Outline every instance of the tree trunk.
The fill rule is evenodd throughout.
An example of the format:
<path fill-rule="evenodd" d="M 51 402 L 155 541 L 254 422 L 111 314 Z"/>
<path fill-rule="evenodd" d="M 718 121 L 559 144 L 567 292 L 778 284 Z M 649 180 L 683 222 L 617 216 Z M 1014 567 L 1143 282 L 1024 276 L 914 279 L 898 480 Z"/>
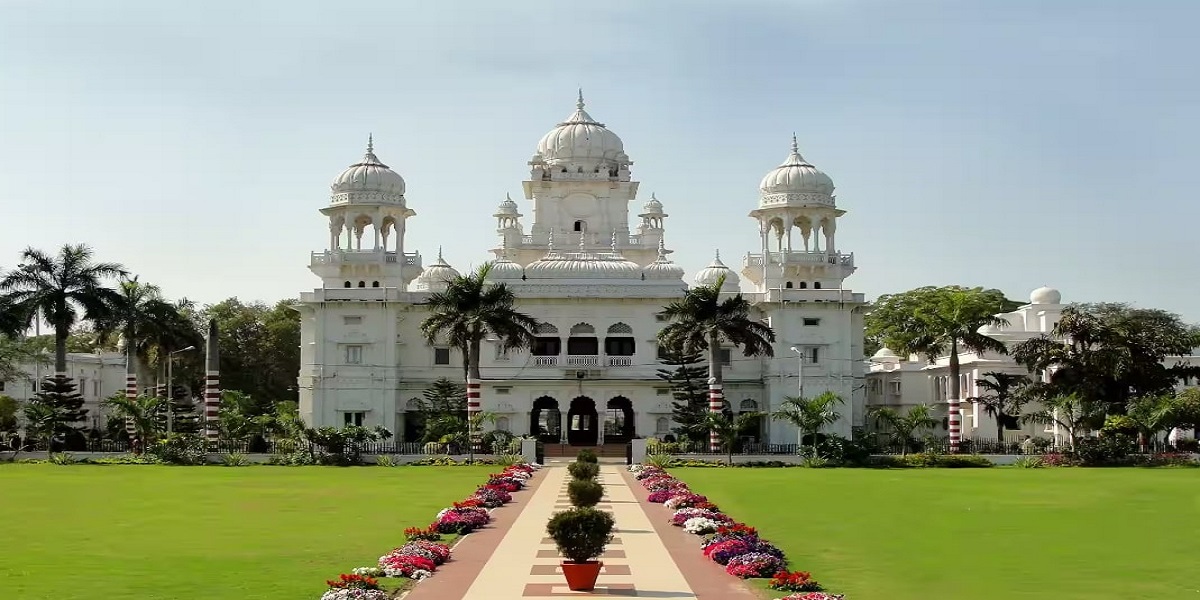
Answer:
<path fill-rule="evenodd" d="M 949 430 L 950 454 L 958 454 L 961 438 L 961 412 L 960 405 L 961 387 L 959 379 L 960 375 L 960 367 L 957 344 L 957 339 L 952 339 L 949 358 L 950 389 L 949 408 Z"/>
<path fill-rule="evenodd" d="M 997 422 L 997 442 L 1002 446 L 1004 441 L 1003 436 L 1004 426 L 1004 422 L 1003 420 L 1006 415 L 1002 412 L 998 411 L 996 416 Z"/>
<path fill-rule="evenodd" d="M 55 374 L 65 374 L 67 371 L 67 343 L 70 332 L 69 324 L 64 321 L 54 323 L 55 333 Z M 59 309 L 65 311 L 65 305 Z M 39 381 L 39 390 L 42 384 Z"/>

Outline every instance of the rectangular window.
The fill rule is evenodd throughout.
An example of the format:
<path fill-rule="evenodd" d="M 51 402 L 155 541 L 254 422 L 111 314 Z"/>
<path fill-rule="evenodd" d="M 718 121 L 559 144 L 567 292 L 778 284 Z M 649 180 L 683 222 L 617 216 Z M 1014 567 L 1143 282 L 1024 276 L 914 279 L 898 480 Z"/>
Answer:
<path fill-rule="evenodd" d="M 635 351 L 635 342 L 633 337 L 605 337 L 605 354 L 609 356 L 633 356 Z"/>
<path fill-rule="evenodd" d="M 890 383 L 891 387 L 891 391 L 892 395 L 897 396 L 901 395 L 901 381 L 891 381 Z"/>
<path fill-rule="evenodd" d="M 449 348 L 441 347 L 439 348 L 434 348 L 434 365 L 450 365 L 451 356 Z"/>
<path fill-rule="evenodd" d="M 819 326 L 820 322 L 820 318 L 803 318 L 803 326 Z"/>
<path fill-rule="evenodd" d="M 345 360 L 346 364 L 362 364 L 362 353 L 363 347 L 360 345 L 349 345 L 345 347 Z"/>
<path fill-rule="evenodd" d="M 358 411 L 356 412 L 347 412 L 343 413 L 344 417 L 344 425 L 346 426 L 353 425 L 361 427 L 363 425 L 365 417 L 365 412 Z"/>
<path fill-rule="evenodd" d="M 663 395 L 667 395 L 672 391 L 668 388 L 656 388 L 656 395 L 662 396 Z"/>
<path fill-rule="evenodd" d="M 820 354 L 818 347 L 813 347 L 808 349 L 809 359 L 809 364 L 816 364 L 819 362 Z"/>
<path fill-rule="evenodd" d="M 100 394 L 100 380 L 93 380 L 93 395 L 99 398 Z"/>
<path fill-rule="evenodd" d="M 561 354 L 561 339 L 556 337 L 536 337 L 530 352 L 535 356 L 557 356 Z"/>
<path fill-rule="evenodd" d="M 509 395 L 512 388 L 506 387 L 497 387 L 493 389 L 497 395 Z"/>
<path fill-rule="evenodd" d="M 592 337 L 568 337 L 567 350 L 568 355 L 583 356 L 594 356 L 599 354 L 599 343 L 598 338 Z"/>
<path fill-rule="evenodd" d="M 731 349 L 723 348 L 719 350 L 720 362 L 722 366 L 730 366 L 732 363 L 732 354 Z"/>
<path fill-rule="evenodd" d="M 656 353 L 657 351 L 657 356 L 658 360 L 666 360 L 669 358 L 667 348 L 664 346 L 658 343 Z"/>
<path fill-rule="evenodd" d="M 5 390 L 5 383 L 4 381 L 0 381 L 0 392 L 6 391 Z"/>
<path fill-rule="evenodd" d="M 668 320 L 666 316 L 661 314 L 656 314 L 655 317 L 656 322 L 665 322 Z"/>
<path fill-rule="evenodd" d="M 510 358 L 509 351 L 500 344 L 498 342 L 495 346 L 495 354 L 494 359 L 497 361 L 508 361 Z"/>
<path fill-rule="evenodd" d="M 78 381 L 78 393 L 81 395 L 87 395 L 87 378 L 81 377 Z"/>
<path fill-rule="evenodd" d="M 362 316 L 356 315 L 348 315 L 343 317 L 343 321 L 345 325 L 357 325 L 362 323 Z"/>

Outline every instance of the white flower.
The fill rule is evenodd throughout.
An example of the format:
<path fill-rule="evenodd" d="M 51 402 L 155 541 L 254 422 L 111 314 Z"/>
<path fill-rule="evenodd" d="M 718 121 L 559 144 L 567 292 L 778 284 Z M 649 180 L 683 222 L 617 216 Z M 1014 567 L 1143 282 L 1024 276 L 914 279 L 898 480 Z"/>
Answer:
<path fill-rule="evenodd" d="M 432 574 L 429 570 L 418 569 L 413 571 L 411 578 L 414 580 L 422 580 L 428 577 Z"/>
<path fill-rule="evenodd" d="M 683 528 L 687 532 L 699 535 L 710 533 L 717 531 L 721 525 L 719 522 L 705 517 L 694 517 L 685 522 Z"/>

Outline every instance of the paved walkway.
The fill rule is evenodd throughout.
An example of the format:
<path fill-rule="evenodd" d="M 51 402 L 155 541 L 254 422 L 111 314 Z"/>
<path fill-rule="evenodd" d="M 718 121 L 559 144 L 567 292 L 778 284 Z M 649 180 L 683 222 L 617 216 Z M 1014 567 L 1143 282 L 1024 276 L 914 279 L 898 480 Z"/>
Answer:
<path fill-rule="evenodd" d="M 548 466 L 535 475 L 531 489 L 515 494 L 514 502 L 492 513 L 497 517 L 491 526 L 467 537 L 455 550 L 453 559 L 410 593 L 406 600 L 547 600 L 566 597 L 720 600 L 761 598 L 702 556 L 696 538 L 664 522 L 671 514 L 663 507 L 646 503 L 645 492 L 621 465 L 602 465 L 599 480 L 607 494 L 597 508 L 613 513 L 616 523 L 614 538 L 601 560 L 604 564 L 594 592 L 571 592 L 567 587 L 559 565 L 561 559 L 552 539 L 546 537 L 545 526 L 552 513 L 570 508 L 566 487 L 570 479 L 565 466 Z"/>

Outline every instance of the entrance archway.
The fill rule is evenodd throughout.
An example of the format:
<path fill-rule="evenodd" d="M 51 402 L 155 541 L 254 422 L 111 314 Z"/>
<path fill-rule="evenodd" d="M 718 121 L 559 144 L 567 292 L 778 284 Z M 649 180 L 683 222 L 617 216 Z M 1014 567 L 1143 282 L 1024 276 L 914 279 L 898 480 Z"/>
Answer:
<path fill-rule="evenodd" d="M 625 443 L 635 436 L 635 428 L 634 415 L 631 400 L 623 396 L 617 396 L 607 401 L 604 423 L 604 438 L 606 443 Z"/>
<path fill-rule="evenodd" d="M 568 414 L 567 424 L 567 442 L 572 445 L 596 445 L 598 438 L 597 410 L 594 402 L 591 398 L 581 396 L 572 400 Z"/>
<path fill-rule="evenodd" d="M 535 399 L 530 415 L 529 435 L 536 437 L 544 443 L 559 443 L 561 439 L 561 414 L 557 400 L 551 397 L 545 396 Z"/>

